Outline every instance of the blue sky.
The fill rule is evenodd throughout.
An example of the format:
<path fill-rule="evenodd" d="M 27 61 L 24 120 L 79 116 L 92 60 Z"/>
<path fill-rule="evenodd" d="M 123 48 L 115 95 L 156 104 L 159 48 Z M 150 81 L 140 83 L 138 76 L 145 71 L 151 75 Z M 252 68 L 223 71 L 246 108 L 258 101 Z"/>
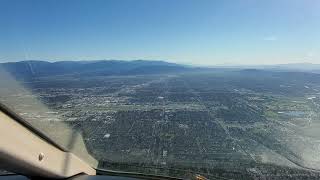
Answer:
<path fill-rule="evenodd" d="M 320 1 L 315 0 L 178 0 L 52 0 L 0 0 L 0 62 L 24 60 L 28 59 L 57 61 L 64 60 L 90 60 L 113 59 L 130 60 L 134 59 L 163 60 L 180 63 L 209 65 L 220 64 L 272 64 L 305 62 L 320 63 Z"/>

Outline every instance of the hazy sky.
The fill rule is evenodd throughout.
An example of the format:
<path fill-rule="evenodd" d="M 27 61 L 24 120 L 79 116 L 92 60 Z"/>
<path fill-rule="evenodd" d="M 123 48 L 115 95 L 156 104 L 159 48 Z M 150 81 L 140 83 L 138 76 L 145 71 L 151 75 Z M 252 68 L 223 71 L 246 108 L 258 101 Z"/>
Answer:
<path fill-rule="evenodd" d="M 0 62 L 30 59 L 55 61 L 62 60 L 85 60 L 118 59 L 124 60 L 137 59 L 144 59 L 167 60 L 180 63 L 203 64 L 270 64 L 303 62 L 320 63 L 320 0 L 175 0 L 49 0 L 0 0 Z"/>

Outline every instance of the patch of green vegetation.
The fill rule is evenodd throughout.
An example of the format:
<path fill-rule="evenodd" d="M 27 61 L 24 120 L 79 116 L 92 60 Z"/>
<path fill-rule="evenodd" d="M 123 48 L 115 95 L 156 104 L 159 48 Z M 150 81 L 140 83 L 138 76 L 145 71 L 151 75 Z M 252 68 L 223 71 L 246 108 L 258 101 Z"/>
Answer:
<path fill-rule="evenodd" d="M 268 110 L 264 112 L 264 116 L 268 119 L 270 118 L 271 119 L 275 119 L 279 118 L 279 114 L 273 111 L 269 110 Z"/>
<path fill-rule="evenodd" d="M 160 137 L 161 139 L 165 139 L 171 141 L 175 136 L 175 134 L 169 133 L 160 133 Z"/>

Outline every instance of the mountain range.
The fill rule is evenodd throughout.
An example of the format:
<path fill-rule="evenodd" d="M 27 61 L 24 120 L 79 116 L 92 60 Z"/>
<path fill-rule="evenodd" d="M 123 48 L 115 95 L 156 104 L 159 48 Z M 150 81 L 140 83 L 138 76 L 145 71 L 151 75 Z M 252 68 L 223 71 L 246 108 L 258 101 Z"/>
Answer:
<path fill-rule="evenodd" d="M 11 74 L 18 79 L 30 79 L 40 77 L 65 75 L 82 76 L 95 76 L 118 75 L 135 75 L 158 74 L 185 72 L 200 70 L 212 71 L 223 70 L 233 70 L 231 69 L 240 70 L 260 70 L 292 72 L 305 72 L 320 73 L 320 64 L 303 63 L 270 65 L 221 65 L 206 67 L 196 67 L 162 61 L 144 60 L 135 60 L 131 61 L 117 60 L 106 60 L 84 61 L 61 61 L 53 62 L 33 60 L 26 61 L 0 63 L 0 69 L 3 69 Z"/>
<path fill-rule="evenodd" d="M 32 78 L 48 76 L 69 75 L 89 76 L 92 75 L 129 75 L 152 74 L 158 74 L 174 72 L 179 72 L 186 71 L 192 69 L 191 67 L 163 61 L 136 60 L 131 61 L 113 60 L 87 61 L 62 61 L 54 62 L 40 61 L 28 60 L 30 61 L 10 62 L 4 63 L 0 63 L 0 68 L 2 68 L 13 75 L 17 78 L 22 79 L 28 79 Z"/>

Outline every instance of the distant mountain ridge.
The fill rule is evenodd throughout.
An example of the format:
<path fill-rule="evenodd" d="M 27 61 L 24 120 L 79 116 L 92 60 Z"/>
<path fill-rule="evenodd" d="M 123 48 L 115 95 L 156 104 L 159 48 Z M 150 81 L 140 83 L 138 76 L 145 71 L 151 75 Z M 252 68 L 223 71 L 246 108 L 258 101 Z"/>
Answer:
<path fill-rule="evenodd" d="M 41 61 L 29 60 L 31 61 L 10 62 L 4 63 L 0 63 L 0 68 L 2 68 L 13 75 L 17 78 L 21 79 L 28 79 L 38 77 L 48 76 L 65 75 L 130 75 L 166 73 L 173 72 L 177 72 L 186 71 L 192 68 L 181 65 L 162 61 L 136 60 L 131 61 L 115 60 L 109 60 L 87 61 L 63 61 L 53 62 Z"/>
<path fill-rule="evenodd" d="M 30 79 L 39 77 L 67 75 L 84 76 L 127 75 L 139 75 L 156 74 L 173 73 L 200 70 L 208 71 L 235 70 L 235 71 L 240 70 L 245 73 L 264 73 L 264 70 L 270 71 L 291 72 L 303 72 L 320 73 L 320 64 L 303 63 L 270 65 L 221 65 L 205 67 L 199 67 L 183 65 L 164 61 L 144 60 L 134 60 L 130 61 L 118 60 L 71 61 L 61 61 L 53 62 L 34 60 L 30 60 L 26 61 L 0 63 L 0 70 L 1 68 L 10 73 L 17 79 Z"/>

